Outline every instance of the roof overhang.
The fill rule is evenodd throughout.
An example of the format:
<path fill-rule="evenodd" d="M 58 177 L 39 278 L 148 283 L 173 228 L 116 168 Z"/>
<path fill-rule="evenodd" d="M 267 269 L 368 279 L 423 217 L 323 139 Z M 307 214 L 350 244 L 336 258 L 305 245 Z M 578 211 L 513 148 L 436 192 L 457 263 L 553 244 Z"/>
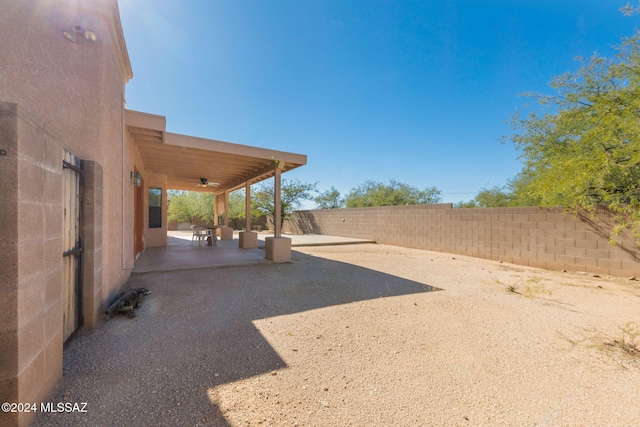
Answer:
<path fill-rule="evenodd" d="M 144 171 L 167 176 L 167 189 L 211 192 L 218 194 L 244 187 L 246 183 L 252 184 L 273 176 L 278 167 L 284 172 L 305 165 L 307 161 L 306 155 L 292 153 L 166 132 L 165 127 L 166 121 L 165 117 L 125 109 L 125 120 L 126 130 L 140 156 Z M 206 178 L 209 183 L 216 183 L 219 185 L 203 187 L 199 186 L 201 178 Z"/>

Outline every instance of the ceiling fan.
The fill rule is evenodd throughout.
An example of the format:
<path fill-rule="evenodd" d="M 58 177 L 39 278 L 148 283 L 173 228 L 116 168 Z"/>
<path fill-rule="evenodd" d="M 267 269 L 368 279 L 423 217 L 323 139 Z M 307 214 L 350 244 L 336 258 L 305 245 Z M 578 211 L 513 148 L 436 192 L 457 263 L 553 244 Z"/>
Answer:
<path fill-rule="evenodd" d="M 207 178 L 200 178 L 200 183 L 196 185 L 199 187 L 215 187 L 219 186 L 219 183 L 213 182 L 209 182 Z"/>

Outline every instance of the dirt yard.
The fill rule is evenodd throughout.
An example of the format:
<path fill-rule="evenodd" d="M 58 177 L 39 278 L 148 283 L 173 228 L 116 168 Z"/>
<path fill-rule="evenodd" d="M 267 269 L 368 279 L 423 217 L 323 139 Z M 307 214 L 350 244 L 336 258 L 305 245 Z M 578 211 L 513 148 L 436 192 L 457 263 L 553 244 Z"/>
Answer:
<path fill-rule="evenodd" d="M 132 276 L 130 287 L 146 286 L 151 292 L 134 320 L 123 316 L 106 321 L 93 331 L 82 331 L 65 351 L 65 375 L 48 400 L 52 402 L 87 402 L 87 413 L 39 414 L 34 425 L 268 426 L 640 426 L 640 282 L 566 272 L 552 272 L 454 255 L 371 244 L 297 249 L 290 264 L 210 269 Z"/>

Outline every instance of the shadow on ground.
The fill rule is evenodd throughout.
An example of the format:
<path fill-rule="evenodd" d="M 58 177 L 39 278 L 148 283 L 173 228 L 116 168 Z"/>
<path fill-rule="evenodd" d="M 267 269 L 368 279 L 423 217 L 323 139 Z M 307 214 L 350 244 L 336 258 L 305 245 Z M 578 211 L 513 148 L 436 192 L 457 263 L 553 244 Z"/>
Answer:
<path fill-rule="evenodd" d="M 38 414 L 34 426 L 70 425 L 183 425 L 187 426 L 206 425 L 229 426 L 220 410 L 207 398 L 207 390 L 218 385 L 284 368 L 285 363 L 253 325 L 254 320 L 359 301 L 439 290 L 425 284 L 356 266 L 294 252 L 292 263 L 154 273 L 132 276 L 127 286 L 148 288 L 152 293 L 147 297 L 136 318 L 118 317 L 108 320 L 93 330 L 82 330 L 64 352 L 64 376 L 47 400 L 54 402 L 87 402 L 87 413 L 73 414 Z"/>

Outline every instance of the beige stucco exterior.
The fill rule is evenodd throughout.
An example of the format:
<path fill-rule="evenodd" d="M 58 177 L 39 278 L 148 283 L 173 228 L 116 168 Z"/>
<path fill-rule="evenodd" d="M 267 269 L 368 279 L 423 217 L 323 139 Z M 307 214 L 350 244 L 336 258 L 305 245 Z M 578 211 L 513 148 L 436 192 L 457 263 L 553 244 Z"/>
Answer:
<path fill-rule="evenodd" d="M 0 400 L 11 402 L 42 401 L 61 376 L 63 339 L 62 332 L 62 157 L 65 149 L 88 162 L 90 179 L 98 178 L 101 182 L 90 184 L 87 197 L 98 203 L 90 207 L 86 233 L 92 249 L 85 253 L 85 270 L 84 316 L 87 324 L 93 324 L 101 301 L 126 281 L 134 260 L 122 256 L 125 251 L 132 252 L 130 239 L 122 239 L 130 230 L 130 221 L 123 221 L 125 200 L 129 197 L 121 175 L 130 169 L 130 157 L 123 148 L 123 102 L 125 85 L 132 75 L 121 29 L 116 0 L 79 1 L 59 0 L 42 1 L 30 0 L 19 1 L 3 0 L 0 4 L 0 136 L 0 148 L 6 153 L 0 156 L 0 178 L 4 186 L 0 198 L 1 242 L 0 247 L 2 306 L 10 309 L 0 315 Z M 63 37 L 63 31 L 81 27 L 93 31 L 98 38 L 94 43 L 80 37 L 74 44 Z M 0 425 L 27 425 L 31 414 L 1 413 Z M 103 205 L 120 208 L 100 210 Z"/>
<path fill-rule="evenodd" d="M 286 170 L 306 164 L 306 156 L 168 133 L 162 116 L 124 110 L 125 86 L 132 74 L 115 0 L 0 0 L 0 215 L 0 328 L 0 402 L 42 402 L 62 375 L 64 293 L 63 243 L 66 235 L 63 220 L 67 200 L 64 186 L 63 156 L 71 154 L 82 160 L 84 187 L 81 198 L 82 212 L 80 224 L 83 246 L 81 258 L 81 322 L 86 328 L 96 325 L 105 304 L 126 282 L 134 265 L 136 252 L 148 247 L 167 245 L 167 188 L 191 187 L 203 173 L 213 172 L 213 168 L 202 169 L 202 159 L 220 163 L 215 179 L 222 183 L 219 189 L 208 189 L 225 200 L 229 191 L 266 178 L 277 168 Z M 161 228 L 149 228 L 149 187 L 162 190 Z M 0 413 L 0 426 L 28 425 L 34 413 Z M 182 177 L 183 172 L 173 168 L 174 164 L 193 171 L 193 176 Z M 143 185 L 138 190 L 134 183 L 134 172 L 140 172 Z M 86 29 L 96 35 L 96 41 L 85 37 Z M 229 160 L 235 165 L 233 170 L 224 169 Z M 182 162 L 172 162 L 177 152 Z M 139 218 L 141 226 L 137 228 L 135 218 Z"/>
<path fill-rule="evenodd" d="M 132 75 L 121 29 L 116 0 L 77 1 L 61 0 L 40 1 L 28 0 L 19 2 L 3 0 L 0 24 L 3 42 L 0 46 L 1 77 L 0 101 L 18 104 L 21 116 L 26 117 L 50 135 L 63 143 L 64 148 L 83 159 L 94 160 L 102 165 L 105 175 L 104 197 L 105 203 L 123 206 L 122 175 L 129 172 L 131 161 L 123 149 L 123 104 L 125 85 Z M 118 244 L 107 243 L 103 249 L 103 259 L 109 283 L 124 280 L 132 266 L 121 263 L 121 252 L 127 249 Z M 122 241 L 122 236 L 129 231 L 123 228 L 121 213 L 106 213 L 103 233 L 109 236 L 108 242 Z M 99 38 L 93 43 L 81 39 L 72 44 L 62 36 L 62 31 L 76 25 L 80 25 L 93 31 Z M 119 153 L 112 150 L 115 145 L 121 147 Z"/>

